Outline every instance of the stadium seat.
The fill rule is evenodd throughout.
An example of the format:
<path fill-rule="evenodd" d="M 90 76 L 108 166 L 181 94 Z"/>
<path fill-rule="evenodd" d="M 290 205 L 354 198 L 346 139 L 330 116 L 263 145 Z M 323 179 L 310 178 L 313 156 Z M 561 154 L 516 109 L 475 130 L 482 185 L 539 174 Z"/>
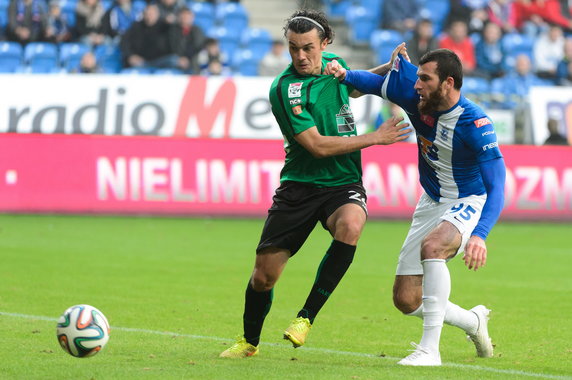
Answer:
<path fill-rule="evenodd" d="M 420 18 L 424 18 L 432 20 L 435 35 L 439 35 L 443 29 L 444 23 L 449 13 L 450 9 L 450 4 L 449 0 L 432 0 L 426 2 L 424 6 L 419 11 Z"/>
<path fill-rule="evenodd" d="M 258 76 L 258 68 L 261 58 L 253 50 L 249 49 L 239 49 L 235 54 L 233 59 L 233 63 L 234 71 L 239 74 L 245 76 Z"/>
<path fill-rule="evenodd" d="M 534 40 L 526 35 L 518 33 L 510 33 L 504 35 L 501 40 L 502 47 L 505 54 L 505 63 L 508 68 L 514 68 L 516 57 L 521 54 L 526 54 L 530 58 L 532 63 L 534 63 L 534 56 L 533 52 L 534 46 Z"/>
<path fill-rule="evenodd" d="M 479 77 L 475 77 L 465 76 L 463 79 L 462 94 L 471 100 L 483 106 L 489 105 L 490 99 L 490 91 L 491 85 L 488 79 Z"/>
<path fill-rule="evenodd" d="M 327 15 L 332 19 L 344 19 L 348 8 L 352 5 L 352 0 L 324 0 L 325 10 Z"/>
<path fill-rule="evenodd" d="M 241 35 L 240 45 L 244 48 L 250 49 L 253 53 L 261 58 L 272 48 L 272 37 L 270 33 L 267 29 L 259 28 L 247 28 Z"/>
<path fill-rule="evenodd" d="M 380 64 L 388 62 L 391 57 L 391 54 L 396 46 L 404 41 L 403 35 L 399 32 L 394 30 L 384 29 L 378 29 L 373 32 L 370 38 L 370 46 L 374 52 L 376 58 L 376 62 Z"/>
<path fill-rule="evenodd" d="M 192 10 L 195 16 L 194 23 L 198 26 L 205 32 L 209 30 L 215 26 L 215 7 L 211 3 L 201 2 L 193 2 L 188 4 L 190 9 Z"/>
<path fill-rule="evenodd" d="M 117 73 L 121 70 L 122 66 L 122 56 L 119 47 L 112 45 L 99 45 L 94 49 L 94 53 L 98 64 L 104 73 Z"/>
<path fill-rule="evenodd" d="M 231 30 L 234 30 L 240 33 L 248 27 L 249 19 L 248 12 L 244 6 L 239 3 L 229 2 L 224 2 L 218 4 L 215 11 L 215 16 L 216 24 Z"/>
<path fill-rule="evenodd" d="M 0 72 L 5 73 L 10 73 L 15 72 L 18 67 L 22 62 L 23 54 L 23 48 L 19 43 L 15 42 L 0 42 Z"/>
<path fill-rule="evenodd" d="M 69 71 L 75 68 L 79 67 L 79 65 L 83 55 L 90 50 L 89 46 L 81 43 L 69 42 L 71 43 L 64 43 L 60 44 L 60 65 L 64 68 Z"/>
<path fill-rule="evenodd" d="M 383 12 L 383 6 L 384 0 L 360 0 L 356 3 L 363 7 L 367 9 L 369 13 L 371 13 L 378 21 L 382 20 Z"/>
<path fill-rule="evenodd" d="M 206 33 L 208 37 L 218 40 L 220 47 L 221 51 L 225 53 L 229 57 L 233 57 L 234 52 L 239 48 L 240 42 L 240 34 L 235 31 L 232 31 L 224 27 L 216 27 L 209 29 Z"/>
<path fill-rule="evenodd" d="M 137 19 L 140 19 L 142 16 L 142 14 L 147 5 L 147 2 L 144 0 L 136 0 L 132 2 L 132 7 Z"/>
<path fill-rule="evenodd" d="M 50 70 L 58 66 L 58 49 L 56 44 L 45 42 L 31 42 L 24 49 L 24 63 L 32 72 L 36 73 L 43 72 L 41 73 L 52 71 Z"/>
<path fill-rule="evenodd" d="M 0 35 L 2 35 L 5 30 L 8 23 L 8 11 L 9 1 L 5 0 L 0 0 Z"/>
<path fill-rule="evenodd" d="M 367 44 L 370 40 L 371 35 L 376 28 L 379 22 L 374 13 L 362 6 L 350 6 L 347 11 L 345 20 L 349 27 L 349 39 L 352 44 Z"/>

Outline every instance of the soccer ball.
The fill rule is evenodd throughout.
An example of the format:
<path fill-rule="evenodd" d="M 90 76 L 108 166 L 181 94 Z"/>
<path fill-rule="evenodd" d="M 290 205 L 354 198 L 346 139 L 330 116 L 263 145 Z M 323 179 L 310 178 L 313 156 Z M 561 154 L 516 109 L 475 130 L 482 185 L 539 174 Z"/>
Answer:
<path fill-rule="evenodd" d="M 89 357 L 94 355 L 100 351 L 108 342 L 110 329 L 109 324 L 105 316 L 99 310 L 92 306 L 88 305 L 76 305 L 67 309 L 61 316 L 58 321 L 57 328 L 57 335 L 58 341 L 63 350 L 75 357 Z"/>

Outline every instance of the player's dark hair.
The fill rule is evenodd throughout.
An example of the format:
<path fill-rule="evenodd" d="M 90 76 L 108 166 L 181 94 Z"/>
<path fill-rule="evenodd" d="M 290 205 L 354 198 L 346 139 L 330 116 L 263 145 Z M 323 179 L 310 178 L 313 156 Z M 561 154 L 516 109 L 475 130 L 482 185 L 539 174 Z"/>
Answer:
<path fill-rule="evenodd" d="M 295 33 L 300 34 L 306 33 L 315 28 L 318 32 L 320 41 L 327 39 L 330 45 L 333 41 L 335 34 L 328 21 L 324 13 L 313 9 L 303 9 L 295 12 L 286 21 L 284 28 L 284 37 L 289 30 Z M 301 18 L 294 19 L 297 17 L 303 17 L 311 19 L 321 26 L 321 28 L 313 22 L 309 20 Z"/>
<path fill-rule="evenodd" d="M 436 49 L 428 52 L 422 56 L 419 62 L 419 66 L 429 62 L 436 62 L 437 66 L 436 70 L 439 77 L 440 82 L 445 81 L 448 77 L 452 77 L 454 81 L 454 88 L 460 91 L 463 81 L 463 77 L 462 64 L 458 56 L 452 51 L 448 49 Z"/>

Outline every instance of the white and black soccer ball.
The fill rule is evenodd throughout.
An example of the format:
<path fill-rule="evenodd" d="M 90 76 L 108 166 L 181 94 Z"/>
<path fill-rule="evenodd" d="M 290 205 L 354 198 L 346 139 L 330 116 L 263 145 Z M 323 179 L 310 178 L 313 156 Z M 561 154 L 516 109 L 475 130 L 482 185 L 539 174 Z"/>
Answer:
<path fill-rule="evenodd" d="M 57 335 L 58 341 L 63 350 L 75 357 L 89 357 L 94 355 L 101 351 L 108 341 L 110 328 L 107 320 L 103 313 L 94 307 L 89 305 L 76 305 L 67 309 L 61 316 L 58 321 L 57 328 Z"/>

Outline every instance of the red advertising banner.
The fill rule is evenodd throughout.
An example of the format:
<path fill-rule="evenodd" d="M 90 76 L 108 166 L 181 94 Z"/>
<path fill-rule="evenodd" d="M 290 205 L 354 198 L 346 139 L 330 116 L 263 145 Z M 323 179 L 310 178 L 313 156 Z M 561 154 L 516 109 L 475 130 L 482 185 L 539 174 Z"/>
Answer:
<path fill-rule="evenodd" d="M 1 134 L 0 139 L 0 212 L 50 212 L 256 216 L 264 216 L 277 186 L 284 157 L 282 141 L 276 140 L 203 139 L 142 137 L 118 137 L 75 135 Z M 506 205 L 502 218 L 536 220 L 572 220 L 572 149 L 563 147 L 503 146 L 502 150 L 507 164 Z M 372 217 L 409 218 L 422 191 L 418 183 L 416 146 L 407 142 L 390 146 L 371 147 L 363 151 L 364 184 L 368 191 L 368 208 Z"/>

